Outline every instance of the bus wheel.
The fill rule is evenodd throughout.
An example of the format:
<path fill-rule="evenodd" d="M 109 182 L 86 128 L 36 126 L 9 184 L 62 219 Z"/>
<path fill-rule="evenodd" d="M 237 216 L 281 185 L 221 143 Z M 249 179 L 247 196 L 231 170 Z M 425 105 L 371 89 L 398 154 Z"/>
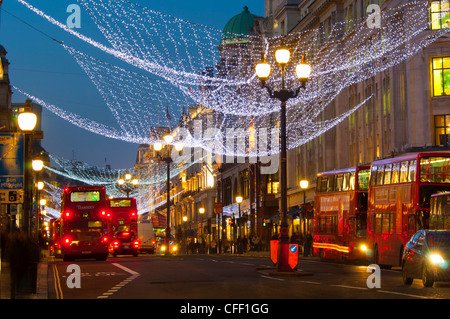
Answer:
<path fill-rule="evenodd" d="M 434 283 L 434 280 L 432 272 L 429 270 L 427 265 L 425 263 L 422 268 L 422 279 L 424 287 L 432 287 Z"/>

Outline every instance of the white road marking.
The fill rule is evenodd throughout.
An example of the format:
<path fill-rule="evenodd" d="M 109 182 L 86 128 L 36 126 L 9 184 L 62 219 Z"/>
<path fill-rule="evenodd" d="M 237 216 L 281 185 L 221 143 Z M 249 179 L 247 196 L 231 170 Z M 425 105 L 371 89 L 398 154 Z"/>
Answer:
<path fill-rule="evenodd" d="M 97 299 L 102 299 L 107 298 L 117 292 L 118 290 L 126 285 L 135 279 L 140 276 L 140 274 L 124 266 L 117 263 L 113 263 L 111 264 L 119 268 L 132 275 L 107 291 L 100 296 L 97 297 Z"/>
<path fill-rule="evenodd" d="M 271 279 L 280 281 L 284 281 L 284 279 L 276 278 L 263 275 L 260 276 L 264 278 Z"/>

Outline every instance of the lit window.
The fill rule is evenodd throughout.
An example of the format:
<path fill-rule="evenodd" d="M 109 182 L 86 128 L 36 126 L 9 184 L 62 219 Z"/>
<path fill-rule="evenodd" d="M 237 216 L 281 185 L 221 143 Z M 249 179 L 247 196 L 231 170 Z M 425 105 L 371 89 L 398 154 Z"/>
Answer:
<path fill-rule="evenodd" d="M 450 17 L 449 0 L 443 0 L 439 1 L 431 1 L 430 11 L 431 29 L 435 30 L 445 28 L 449 28 L 450 26 Z"/>
<path fill-rule="evenodd" d="M 437 115 L 439 116 L 435 116 L 435 135 L 436 141 L 435 139 L 436 144 L 434 145 L 443 146 L 450 146 L 450 115 Z"/>
<path fill-rule="evenodd" d="M 450 95 L 450 57 L 441 57 L 439 58 L 432 58 L 432 64 L 433 96 L 439 96 Z"/>

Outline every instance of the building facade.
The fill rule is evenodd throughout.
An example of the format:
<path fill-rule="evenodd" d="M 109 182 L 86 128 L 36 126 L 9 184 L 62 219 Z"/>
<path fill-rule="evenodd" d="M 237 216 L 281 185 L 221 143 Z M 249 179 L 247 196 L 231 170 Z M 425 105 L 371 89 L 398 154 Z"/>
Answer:
<path fill-rule="evenodd" d="M 450 150 L 449 146 L 450 80 L 450 39 L 443 36 L 410 58 L 364 81 L 345 88 L 319 116 L 322 121 L 343 113 L 359 104 L 372 94 L 375 96 L 338 125 L 308 143 L 288 152 L 288 207 L 303 205 L 302 191 L 299 186 L 299 181 L 306 178 L 309 182 L 309 188 L 306 192 L 306 202 L 311 203 L 314 199 L 317 173 L 368 164 L 375 160 L 421 150 Z M 397 0 L 339 0 L 335 1 L 323 0 L 318 1 L 306 0 L 266 0 L 266 18 L 259 22 L 261 26 L 268 26 L 266 33 L 281 35 L 318 28 L 322 34 L 320 45 L 326 45 L 328 31 L 337 24 L 344 25 L 347 32 L 355 26 L 355 21 L 363 21 L 369 17 L 368 5 L 378 5 L 381 10 L 398 7 L 408 2 Z M 429 1 L 430 19 L 434 19 L 440 13 L 443 19 L 434 20 L 431 29 L 447 27 L 450 20 L 448 3 L 444 1 Z"/>

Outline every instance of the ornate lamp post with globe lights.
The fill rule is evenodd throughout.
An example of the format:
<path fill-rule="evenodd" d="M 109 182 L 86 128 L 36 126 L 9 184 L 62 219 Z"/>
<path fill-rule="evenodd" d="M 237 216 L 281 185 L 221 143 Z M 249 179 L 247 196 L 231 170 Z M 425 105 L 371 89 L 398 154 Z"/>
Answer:
<path fill-rule="evenodd" d="M 269 87 L 266 82 L 269 78 L 271 71 L 271 65 L 265 61 L 264 56 L 261 62 L 256 65 L 255 70 L 258 77 L 261 81 L 262 86 L 266 88 L 269 94 L 270 98 L 278 99 L 281 103 L 280 110 L 280 197 L 280 216 L 281 220 L 278 253 L 277 271 L 281 272 L 292 271 L 288 263 L 289 247 L 289 243 L 287 219 L 287 157 L 286 134 L 286 106 L 289 99 L 297 97 L 301 89 L 305 87 L 307 81 L 311 73 L 311 67 L 305 61 L 305 56 L 302 54 L 302 60 L 295 68 L 297 76 L 300 82 L 300 86 L 295 90 L 290 90 L 286 89 L 285 80 L 285 73 L 286 67 L 290 59 L 290 52 L 287 47 L 283 46 L 275 51 L 275 58 L 281 70 L 281 89 L 277 91 Z"/>
<path fill-rule="evenodd" d="M 130 173 L 129 172 L 124 175 L 124 176 L 119 178 L 118 182 L 119 188 L 125 192 L 127 196 L 127 198 L 129 198 L 130 192 L 134 190 L 138 185 L 139 184 L 139 180 Z"/>
<path fill-rule="evenodd" d="M 169 244 L 171 239 L 170 228 L 170 166 L 173 161 L 171 156 L 173 148 L 179 152 L 183 150 L 182 144 L 178 142 L 172 145 L 173 141 L 173 136 L 169 133 L 163 136 L 164 143 L 158 142 L 153 145 L 153 149 L 155 152 L 155 159 L 166 163 L 167 169 L 166 195 L 167 197 L 166 207 L 167 211 L 166 221 L 165 242 L 165 255 L 170 255 L 170 246 Z"/>

